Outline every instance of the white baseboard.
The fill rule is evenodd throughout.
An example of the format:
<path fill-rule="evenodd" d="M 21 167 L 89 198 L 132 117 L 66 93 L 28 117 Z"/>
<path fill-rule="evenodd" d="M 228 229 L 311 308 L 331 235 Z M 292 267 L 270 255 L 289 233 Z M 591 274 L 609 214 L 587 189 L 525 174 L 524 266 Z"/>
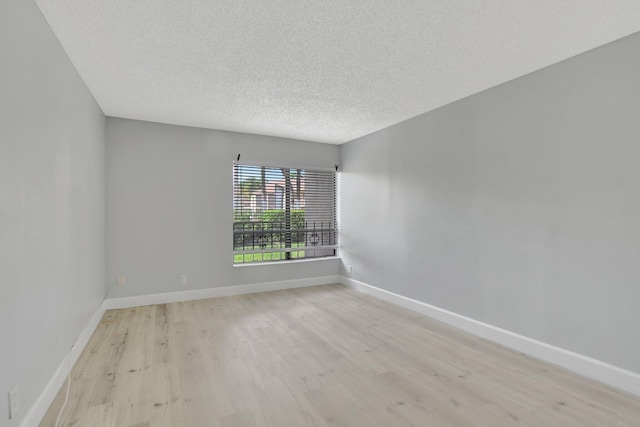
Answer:
<path fill-rule="evenodd" d="M 469 318 L 422 302 L 387 291 L 341 275 L 339 282 L 353 289 L 376 297 L 380 299 L 403 307 L 451 325 L 481 337 L 534 357 L 562 367 L 581 375 L 591 378 L 624 391 L 640 396 L 640 374 L 576 353 Z"/>
<path fill-rule="evenodd" d="M 159 304 L 163 304 L 212 298 L 218 297 L 239 295 L 262 292 L 304 287 L 335 283 L 340 283 L 340 277 L 339 275 L 308 278 L 242 285 L 173 292 L 127 297 L 111 298 L 105 299 L 105 309 L 117 309 Z"/>
<path fill-rule="evenodd" d="M 104 301 L 94 313 L 76 341 L 71 350 L 64 358 L 55 371 L 53 375 L 35 402 L 31 407 L 20 425 L 23 427 L 37 427 L 46 413 L 54 399 L 67 377 L 70 369 L 75 364 L 101 320 L 105 312 Z"/>

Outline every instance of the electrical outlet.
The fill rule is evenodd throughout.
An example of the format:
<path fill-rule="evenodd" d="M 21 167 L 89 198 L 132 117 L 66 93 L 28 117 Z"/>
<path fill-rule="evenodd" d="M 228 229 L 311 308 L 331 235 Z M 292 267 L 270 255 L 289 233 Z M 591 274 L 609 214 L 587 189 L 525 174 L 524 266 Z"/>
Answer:
<path fill-rule="evenodd" d="M 188 282 L 188 276 L 186 274 L 182 274 L 180 277 L 180 284 L 183 285 L 187 284 Z"/>
<path fill-rule="evenodd" d="M 348 274 L 352 274 L 353 270 L 352 265 L 348 265 L 347 268 L 347 270 Z"/>
<path fill-rule="evenodd" d="M 125 285 L 126 283 L 126 281 L 125 276 L 118 276 L 117 280 L 117 284 L 120 285 Z"/>
<path fill-rule="evenodd" d="M 14 386 L 9 392 L 9 419 L 10 419 L 16 416 L 19 409 L 19 394 L 17 386 Z"/>

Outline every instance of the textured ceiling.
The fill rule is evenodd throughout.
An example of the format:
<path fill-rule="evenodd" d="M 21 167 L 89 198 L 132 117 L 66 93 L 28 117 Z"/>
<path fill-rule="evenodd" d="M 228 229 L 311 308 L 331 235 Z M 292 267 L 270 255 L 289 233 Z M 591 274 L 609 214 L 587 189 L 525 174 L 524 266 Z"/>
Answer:
<path fill-rule="evenodd" d="M 106 115 L 159 122 L 278 136 L 329 143 L 346 142 L 635 32 L 640 30 L 640 1 L 636 0 L 275 0 L 36 0 L 59 40 Z"/>

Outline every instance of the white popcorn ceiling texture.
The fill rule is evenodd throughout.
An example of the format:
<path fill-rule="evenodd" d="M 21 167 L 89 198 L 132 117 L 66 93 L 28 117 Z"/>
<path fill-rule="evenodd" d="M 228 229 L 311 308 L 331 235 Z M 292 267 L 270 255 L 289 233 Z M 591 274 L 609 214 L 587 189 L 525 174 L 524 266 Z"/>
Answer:
<path fill-rule="evenodd" d="M 106 115 L 166 123 L 268 135 L 339 144 L 354 139 L 602 45 L 640 30 L 640 0 L 226 0 L 35 0 L 72 61 Z"/>

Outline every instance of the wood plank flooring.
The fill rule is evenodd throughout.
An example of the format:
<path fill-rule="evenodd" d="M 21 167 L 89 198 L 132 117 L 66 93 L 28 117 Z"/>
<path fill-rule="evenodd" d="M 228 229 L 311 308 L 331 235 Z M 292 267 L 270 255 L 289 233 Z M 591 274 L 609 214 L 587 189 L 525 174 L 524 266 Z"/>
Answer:
<path fill-rule="evenodd" d="M 563 426 L 640 426 L 640 399 L 509 350 L 423 316 L 335 284 L 315 287 L 108 311 L 72 371 L 69 401 L 62 415 L 60 426 L 114 426 L 118 427 L 191 426 L 243 427 L 248 426 Z M 53 426 L 65 396 L 64 384 L 40 425 Z"/>

